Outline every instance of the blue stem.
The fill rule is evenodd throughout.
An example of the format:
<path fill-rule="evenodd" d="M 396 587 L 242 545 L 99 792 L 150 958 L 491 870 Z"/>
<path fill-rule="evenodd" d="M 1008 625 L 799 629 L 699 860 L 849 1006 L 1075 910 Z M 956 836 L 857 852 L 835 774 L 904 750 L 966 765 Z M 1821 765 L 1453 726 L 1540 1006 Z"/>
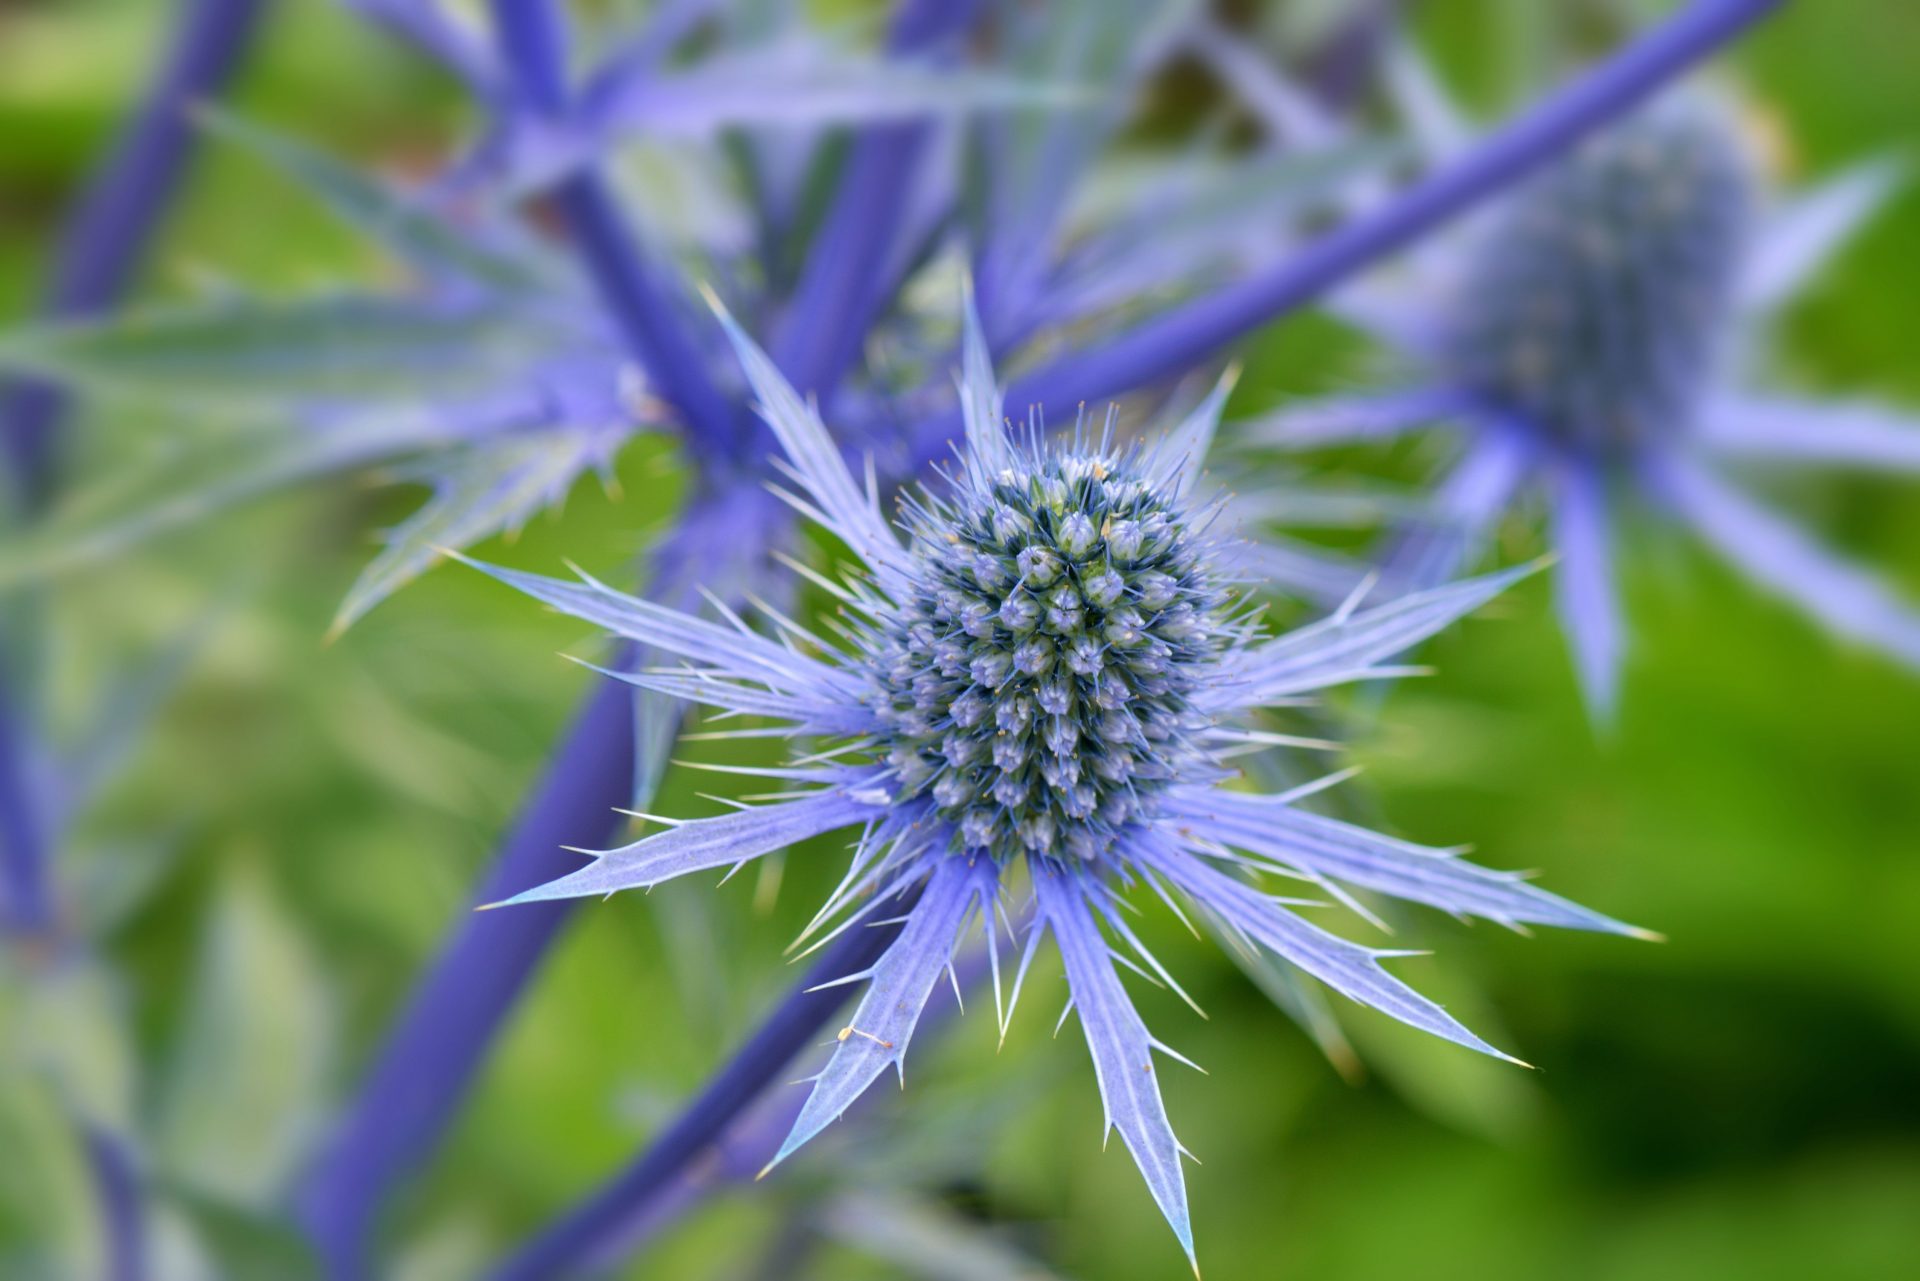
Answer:
<path fill-rule="evenodd" d="M 17 704 L 6 685 L 5 654 L 0 652 L 0 921 L 9 933 L 28 938 L 49 933 L 54 920 L 53 899 L 49 883 L 50 839 L 32 761 L 34 746 L 27 709 Z"/>
<path fill-rule="evenodd" d="M 643 1202 L 629 1206 L 620 1232 L 599 1255 L 611 1262 L 614 1253 L 627 1258 L 645 1250 L 647 1244 L 698 1208 L 708 1198 L 727 1186 L 755 1182 L 791 1132 L 808 1095 L 804 1089 L 765 1091 L 712 1142 L 709 1154 L 696 1164 L 689 1164 L 663 1186 L 655 1187 Z M 962 1012 L 958 996 L 949 996 L 946 984 L 939 984 L 915 1025 L 915 1045 L 926 1045 L 940 1036 L 948 1023 Z M 965 954 L 954 966 L 956 992 L 971 994 L 986 984 L 991 974 L 985 948 Z M 871 1134 L 876 1120 L 870 1114 L 889 1092 L 869 1089 L 845 1112 L 838 1125 L 861 1127 Z M 792 1166 L 782 1165 L 768 1176 L 775 1179 L 792 1172 Z M 1025 920 L 1015 923 L 1010 933 L 1017 938 L 1023 931 Z"/>
<path fill-rule="evenodd" d="M 78 319 L 97 314 L 123 293 L 179 183 L 196 138 L 187 110 L 197 101 L 217 94 L 236 68 L 265 7 L 265 0 L 187 0 L 174 40 L 143 101 L 69 219 L 55 257 L 41 314 L 51 319 Z M 45 502 L 52 478 L 52 438 L 63 409 L 64 398 L 47 383 L 17 383 L 0 406 L 0 435 L 14 469 L 16 487 L 30 510 Z"/>
<path fill-rule="evenodd" d="M 689 443 L 711 470 L 735 462 L 745 439 L 746 423 L 710 377 L 701 348 L 689 338 L 692 309 L 661 291 L 604 180 L 588 166 L 563 179 L 552 193 L 556 208 L 590 276 L 656 392 L 679 412 Z M 566 34 L 558 0 L 493 0 L 492 9 L 501 54 L 515 78 L 523 107 L 547 122 L 564 127 L 571 102 L 566 76 Z"/>
<path fill-rule="evenodd" d="M 678 1175 L 717 1143 L 743 1112 L 810 1043 L 848 999 L 848 987 L 820 987 L 869 968 L 895 939 L 902 924 L 896 919 L 889 923 L 856 926 L 840 936 L 672 1125 L 635 1162 L 606 1183 L 588 1199 L 525 1245 L 491 1274 L 492 1281 L 536 1281 L 573 1275 L 610 1264 L 656 1195 L 671 1188 Z M 875 911 L 888 918 L 903 917 L 920 894 L 916 885 Z"/>
<path fill-rule="evenodd" d="M 323 1256 L 330 1276 L 345 1279 L 367 1275 L 367 1251 L 374 1218 L 388 1190 L 430 1150 L 456 1111 L 496 1032 L 569 914 L 572 903 L 550 902 L 505 911 L 466 914 L 417 987 L 305 1187 L 299 1206 L 301 1220 Z M 561 847 L 604 848 L 611 845 L 626 821 L 614 808 L 630 804 L 634 766 L 632 690 L 621 682 L 602 680 L 566 738 L 474 901 L 493 902 L 577 869 L 579 860 Z"/>
<path fill-rule="evenodd" d="M 105 1229 L 105 1281 L 143 1281 L 149 1274 L 141 1177 L 134 1154 L 125 1141 L 98 1127 L 83 1125 L 82 1136 L 89 1173 L 95 1188 Z"/>
<path fill-rule="evenodd" d="M 1038 404 L 1057 414 L 1181 374 L 1231 341 L 1310 302 L 1357 273 L 1543 166 L 1585 135 L 1630 110 L 1645 97 L 1779 7 L 1785 0 L 1695 0 L 1694 4 L 1492 135 L 1465 157 L 1372 212 L 1343 225 L 1281 263 L 1242 282 L 1180 306 L 1098 346 L 1065 354 L 1011 386 L 1005 403 L 1015 411 Z M 940 457 L 958 427 L 957 411 L 942 418 L 919 438 L 924 458 Z"/>
<path fill-rule="evenodd" d="M 910 186 L 932 136 L 932 127 L 922 123 L 871 127 L 863 132 L 850 155 L 833 204 L 811 247 L 805 268 L 772 346 L 773 357 L 798 391 L 815 395 L 826 413 L 845 373 L 858 357 L 875 314 L 889 290 L 888 269 L 906 208 L 900 194 Z M 968 27 L 978 11 L 978 0 L 907 0 L 895 18 L 889 44 L 896 54 L 919 53 Z"/>
<path fill-rule="evenodd" d="M 51 319 L 78 319 L 99 313 L 124 291 L 177 187 L 196 140 L 186 109 L 195 101 L 216 94 L 235 69 L 264 8 L 264 0 L 192 0 L 142 102 L 71 215 L 56 251 L 40 314 Z M 8 928 L 32 934 L 51 928 L 53 907 L 48 880 L 48 834 L 38 812 L 31 772 L 33 737 L 25 702 L 0 690 L 0 879 L 0 901 Z M 0 400 L 0 454 L 6 465 L 6 480 L 24 517 L 40 511 L 50 499 L 55 477 L 53 441 L 66 398 L 49 383 L 22 380 L 9 386 Z M 9 679 L 8 663 L 21 661 L 0 652 L 0 682 Z"/>

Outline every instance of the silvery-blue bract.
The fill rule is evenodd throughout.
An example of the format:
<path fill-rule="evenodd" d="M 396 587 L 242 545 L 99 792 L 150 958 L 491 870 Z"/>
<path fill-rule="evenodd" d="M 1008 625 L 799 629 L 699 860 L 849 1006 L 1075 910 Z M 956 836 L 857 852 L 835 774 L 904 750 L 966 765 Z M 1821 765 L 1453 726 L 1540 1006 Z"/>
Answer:
<path fill-rule="evenodd" d="M 683 662 L 621 678 L 732 713 L 771 718 L 832 746 L 770 773 L 796 790 L 789 798 L 713 818 L 677 822 L 510 903 L 604 894 L 743 863 L 835 829 L 858 831 L 851 867 L 814 924 L 841 917 L 840 930 L 911 901 L 899 938 L 870 970 L 845 979 L 870 983 L 776 1161 L 841 1114 L 888 1066 L 899 1068 L 923 1004 L 976 918 L 992 939 L 999 900 L 1024 880 L 1036 902 L 1011 1000 L 1044 935 L 1056 938 L 1113 1129 L 1118 1129 L 1189 1256 L 1193 1248 L 1179 1155 L 1154 1072 L 1154 1052 L 1173 1053 L 1149 1034 L 1122 987 L 1116 961 L 1172 981 L 1117 909 L 1130 888 L 1193 904 L 1237 942 L 1272 954 L 1358 1001 L 1477 1051 L 1501 1054 L 1380 966 L 1387 953 L 1331 935 L 1252 883 L 1253 872 L 1301 877 L 1344 899 L 1349 889 L 1378 892 L 1508 924 L 1535 923 L 1626 933 L 1630 927 L 1462 859 L 1308 812 L 1293 804 L 1318 784 L 1276 796 L 1233 790 L 1226 757 L 1262 737 L 1247 721 L 1259 709 L 1330 686 L 1390 673 L 1385 661 L 1493 597 L 1527 568 L 1415 593 L 1376 608 L 1344 610 L 1293 633 L 1268 637 L 1228 591 L 1206 504 L 1191 494 L 1224 399 L 1224 387 L 1157 444 L 1117 447 L 1108 434 L 1010 438 L 978 328 L 969 326 L 964 383 L 966 446 L 941 492 L 904 500 L 906 543 L 880 513 L 875 489 L 854 479 L 818 416 L 730 321 L 728 327 L 782 451 L 793 504 L 847 543 L 864 568 L 848 581 L 815 580 L 838 596 L 851 622 L 834 644 L 775 614 L 776 638 L 649 604 L 593 581 L 567 582 L 491 567 L 487 572 L 553 606 Z"/>

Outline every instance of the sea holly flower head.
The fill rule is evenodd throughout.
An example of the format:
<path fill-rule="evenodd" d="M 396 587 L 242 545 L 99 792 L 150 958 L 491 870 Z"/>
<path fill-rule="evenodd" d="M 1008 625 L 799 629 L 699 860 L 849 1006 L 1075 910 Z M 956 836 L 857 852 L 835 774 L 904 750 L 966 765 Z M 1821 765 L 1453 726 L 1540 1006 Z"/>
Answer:
<path fill-rule="evenodd" d="M 1751 372 L 1769 320 L 1885 199 L 1899 176 L 1895 165 L 1871 160 L 1804 194 L 1777 193 L 1735 100 L 1696 91 L 1653 104 L 1575 149 L 1454 235 L 1418 249 L 1398 274 L 1363 282 L 1335 301 L 1338 311 L 1413 361 L 1410 386 L 1289 407 L 1248 428 L 1249 440 L 1293 448 L 1390 439 L 1433 423 L 1460 427 L 1465 448 L 1436 486 L 1430 516 L 1409 524 L 1383 566 L 1388 590 L 1421 591 L 1461 570 L 1506 515 L 1543 496 L 1555 552 L 1560 610 L 1589 706 L 1603 719 L 1613 714 L 1625 641 L 1612 564 L 1613 528 L 1628 495 L 1688 526 L 1754 581 L 1803 607 L 1829 627 L 1920 667 L 1920 611 L 1743 492 L 1725 472 L 1731 464 L 1828 462 L 1903 472 L 1920 471 L 1920 422 L 1867 402 L 1823 403 L 1753 387 Z M 1433 84 L 1421 81 L 1419 134 L 1443 160 L 1464 130 Z"/>
<path fill-rule="evenodd" d="M 617 676 L 735 714 L 771 717 L 832 744 L 770 774 L 799 789 L 783 799 L 716 818 L 679 821 L 509 903 L 603 894 L 744 863 L 829 830 L 858 830 L 850 868 L 811 929 L 905 915 L 899 937 L 870 969 L 841 980 L 869 984 L 775 1162 L 837 1118 L 887 1067 L 899 1069 L 920 1012 L 970 924 L 981 920 L 991 941 L 1001 898 L 1025 882 L 1036 902 L 1010 1001 L 994 954 L 996 1004 L 1004 1021 L 1044 935 L 1056 939 L 1108 1112 L 1189 1256 L 1192 1239 L 1179 1153 L 1152 1067 L 1155 1053 L 1174 1053 L 1149 1034 L 1123 988 L 1117 963 L 1172 981 L 1118 909 L 1130 888 L 1190 902 L 1237 943 L 1266 952 L 1354 999 L 1485 1054 L 1499 1052 L 1381 966 L 1387 954 L 1327 933 L 1250 879 L 1261 871 L 1307 879 L 1347 902 L 1358 888 L 1515 925 L 1526 922 L 1627 933 L 1629 928 L 1501 873 L 1297 808 L 1314 786 L 1267 797 L 1229 789 L 1231 757 L 1266 740 L 1248 721 L 1261 708 L 1329 686 L 1391 673 L 1390 658 L 1491 598 L 1530 567 L 1447 586 L 1362 611 L 1356 604 L 1294 633 L 1269 638 L 1229 589 L 1224 549 L 1208 530 L 1216 506 L 1193 491 L 1227 391 L 1224 384 L 1160 442 L 1122 446 L 1082 426 L 1062 441 L 1007 432 L 978 324 L 969 324 L 964 349 L 965 448 L 941 488 L 903 499 L 905 543 L 879 512 L 874 486 L 856 482 L 814 411 L 730 319 L 727 326 L 783 455 L 790 502 L 846 542 L 865 565 L 856 578 L 813 577 L 847 608 L 842 644 L 833 644 L 771 612 L 778 639 L 752 631 L 735 615 L 714 623 L 631 598 L 591 580 L 573 583 L 492 567 L 486 571 L 547 603 L 683 662 Z"/>
<path fill-rule="evenodd" d="M 1111 850 L 1116 833 L 1201 750 L 1192 736 L 1205 725 L 1194 704 L 1197 677 L 1215 662 L 1230 632 L 1199 524 L 1154 477 L 1155 454 L 1137 445 L 1121 452 L 1080 432 L 1062 449 L 1034 434 L 1023 447 L 1008 443 L 990 458 L 969 457 L 949 496 L 912 504 L 907 524 L 917 571 L 911 596 L 870 640 L 879 740 L 904 800 L 927 796 L 959 849 L 1005 862 L 1023 852 L 1087 860 Z"/>
<path fill-rule="evenodd" d="M 1654 433 L 1671 432 L 1688 423 L 1725 331 L 1755 206 L 1755 176 L 1738 132 L 1705 101 L 1671 102 L 1583 145 L 1508 202 L 1488 224 L 1456 288 L 1456 308 L 1443 335 L 1445 354 L 1462 386 L 1516 412 L 1516 418 L 1571 444 L 1604 452 L 1632 446 Z"/>

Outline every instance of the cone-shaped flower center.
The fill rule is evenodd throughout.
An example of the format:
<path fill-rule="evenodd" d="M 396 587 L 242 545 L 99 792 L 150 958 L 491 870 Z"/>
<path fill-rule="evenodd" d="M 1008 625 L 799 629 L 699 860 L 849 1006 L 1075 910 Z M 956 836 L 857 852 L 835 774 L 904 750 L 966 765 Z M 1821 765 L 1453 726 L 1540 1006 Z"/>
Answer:
<path fill-rule="evenodd" d="M 950 500 L 916 507 L 909 521 L 921 578 L 915 592 L 876 646 L 877 708 L 889 730 L 885 748 L 906 796 L 927 795 L 963 849 L 1008 859 L 1023 851 L 1095 858 L 1192 752 L 1190 698 L 1196 678 L 1222 644 L 1221 602 L 1186 516 L 1145 480 L 1139 454 L 1054 453 L 1037 447 L 997 474 L 962 478 Z"/>
<path fill-rule="evenodd" d="M 1489 228 L 1462 282 L 1449 352 L 1465 385 L 1516 411 L 1530 425 L 1573 443 L 1610 450 L 1683 427 L 1716 353 L 1754 202 L 1752 172 L 1733 123 L 1707 104 L 1692 102 L 1647 114 L 1591 142 L 1520 192 Z"/>

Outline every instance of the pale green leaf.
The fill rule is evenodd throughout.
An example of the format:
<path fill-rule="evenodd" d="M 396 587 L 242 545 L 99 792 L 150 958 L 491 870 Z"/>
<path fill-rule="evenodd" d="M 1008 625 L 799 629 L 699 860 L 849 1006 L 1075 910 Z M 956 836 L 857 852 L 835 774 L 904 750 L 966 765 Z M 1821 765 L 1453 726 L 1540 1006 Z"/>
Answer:
<path fill-rule="evenodd" d="M 397 589 L 430 567 L 444 548 L 463 549 L 497 533 L 518 530 L 532 515 L 561 500 L 581 473 L 604 460 L 612 433 L 597 427 L 531 433 L 474 446 L 434 465 L 431 478 L 435 492 L 417 513 L 393 531 L 384 548 L 355 581 L 334 620 L 332 632 L 338 634 Z"/>
<path fill-rule="evenodd" d="M 0 1212 L 0 1274 L 12 1281 L 56 1281 L 105 1275 L 106 1264 L 87 1164 L 79 1133 L 50 1082 L 28 1073 L 0 1071 Z M 13 1045 L 16 1031 L 0 1008 L 0 1061 Z"/>
<path fill-rule="evenodd" d="M 330 294 L 281 300 L 230 297 L 132 312 L 110 320 L 23 329 L 0 337 L 0 372 L 46 377 L 80 391 L 147 402 L 155 399 L 214 412 L 247 413 L 281 410 L 300 399 L 362 402 L 384 395 L 437 393 L 495 385 L 507 365 L 558 340 L 500 309 L 448 305 L 431 299 Z"/>
<path fill-rule="evenodd" d="M 452 272 L 472 281 L 507 291 L 535 291 L 553 288 L 561 277 L 557 265 L 536 259 L 528 248 L 514 254 L 489 243 L 476 231 L 456 226 L 390 185 L 299 140 L 211 107 L 201 111 L 201 120 L 212 132 L 248 150 L 317 198 L 343 220 L 366 233 L 406 261 L 429 272 Z"/>
<path fill-rule="evenodd" d="M 139 1069 L 132 1044 L 123 995 L 111 976 L 99 965 L 83 958 L 58 963 L 44 962 L 24 973 L 16 971 L 11 978 L 20 984 L 15 1011 L 8 1034 L 10 1054 L 17 1064 L 49 1081 L 70 1116 L 83 1123 L 126 1134 L 133 1128 Z"/>
<path fill-rule="evenodd" d="M 964 1219 L 932 1202 L 900 1194 L 872 1191 L 841 1194 L 827 1203 L 817 1218 L 825 1232 L 853 1248 L 891 1263 L 904 1275 L 930 1281 L 1047 1281 L 1059 1275 L 1019 1251 L 979 1222 Z"/>
<path fill-rule="evenodd" d="M 345 470 L 458 440 L 464 433 L 447 415 L 428 407 L 368 411 L 318 427 L 291 423 L 265 428 L 203 430 L 189 438 L 157 442 L 72 493 L 31 529 L 0 544 L 0 592 L 122 553 L 156 535 L 205 518 L 235 504 L 301 480 Z"/>
<path fill-rule="evenodd" d="M 154 1144 L 158 1161 L 170 1175 L 208 1198 L 239 1206 L 263 1208 L 276 1202 L 320 1119 L 333 1040 L 333 1012 L 322 974 L 291 916 L 276 897 L 262 867 L 249 859 L 230 864 L 217 893 L 203 939 L 192 991 L 162 1095 Z"/>

